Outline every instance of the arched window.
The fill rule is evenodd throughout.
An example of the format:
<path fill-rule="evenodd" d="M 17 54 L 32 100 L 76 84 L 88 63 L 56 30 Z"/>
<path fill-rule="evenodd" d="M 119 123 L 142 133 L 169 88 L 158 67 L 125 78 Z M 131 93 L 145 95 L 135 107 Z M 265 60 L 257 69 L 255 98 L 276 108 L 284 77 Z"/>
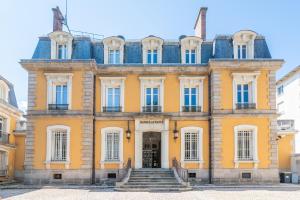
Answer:
<path fill-rule="evenodd" d="M 162 62 L 162 50 L 163 40 L 160 38 L 153 36 L 148 36 L 142 40 L 143 52 L 143 63 L 146 64 L 161 64 Z"/>
<path fill-rule="evenodd" d="M 103 40 L 104 48 L 104 64 L 123 64 L 124 54 L 124 46 L 125 42 L 123 38 L 114 36 L 106 38 Z"/>
<path fill-rule="evenodd" d="M 234 34 L 233 38 L 234 54 L 234 59 L 253 59 L 254 57 L 254 41 L 257 35 L 255 32 L 247 30 L 243 30 Z"/>
<path fill-rule="evenodd" d="M 187 36 L 189 37 L 184 37 L 184 38 L 180 40 L 181 48 L 181 59 L 183 64 L 200 64 L 201 62 L 201 49 L 202 39 L 198 37 L 194 36 Z"/>

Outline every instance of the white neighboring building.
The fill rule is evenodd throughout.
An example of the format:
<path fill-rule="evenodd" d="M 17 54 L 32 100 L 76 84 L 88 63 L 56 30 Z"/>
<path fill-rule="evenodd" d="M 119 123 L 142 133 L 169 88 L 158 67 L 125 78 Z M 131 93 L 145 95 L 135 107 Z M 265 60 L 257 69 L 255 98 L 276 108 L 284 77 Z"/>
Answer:
<path fill-rule="evenodd" d="M 280 115 L 278 118 L 279 126 L 281 128 L 295 130 L 300 130 L 300 65 L 277 81 L 276 86 L 277 84 L 277 108 Z M 300 134 L 295 134 L 295 153 L 300 153 Z"/>

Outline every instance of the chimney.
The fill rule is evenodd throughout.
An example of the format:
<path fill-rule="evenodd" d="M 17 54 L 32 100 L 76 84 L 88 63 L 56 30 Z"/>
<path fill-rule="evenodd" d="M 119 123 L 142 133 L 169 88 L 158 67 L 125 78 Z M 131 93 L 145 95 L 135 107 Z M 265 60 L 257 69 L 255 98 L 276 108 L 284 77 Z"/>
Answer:
<path fill-rule="evenodd" d="M 208 8 L 206 7 L 201 7 L 197 18 L 196 21 L 194 28 L 195 32 L 195 36 L 197 36 L 203 39 L 204 40 L 206 40 L 206 13 Z"/>
<path fill-rule="evenodd" d="M 58 6 L 56 8 L 52 8 L 53 14 L 53 32 L 57 31 L 61 31 L 63 30 L 63 26 L 64 18 Z"/>

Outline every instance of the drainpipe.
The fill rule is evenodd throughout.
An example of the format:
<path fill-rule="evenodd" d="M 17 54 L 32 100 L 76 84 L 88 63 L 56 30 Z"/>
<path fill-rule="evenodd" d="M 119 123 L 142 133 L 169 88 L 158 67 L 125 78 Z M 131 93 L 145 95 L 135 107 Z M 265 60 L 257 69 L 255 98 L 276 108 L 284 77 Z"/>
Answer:
<path fill-rule="evenodd" d="M 209 104 L 208 102 L 209 108 L 209 113 L 208 111 L 209 119 L 209 145 L 208 143 L 209 149 L 209 184 L 212 184 L 213 180 L 212 182 L 212 146 L 211 144 L 212 136 L 211 132 L 212 134 L 212 124 L 211 122 L 212 118 L 211 113 L 212 115 L 211 97 L 211 75 L 209 71 L 208 80 L 208 88 Z"/>
<path fill-rule="evenodd" d="M 95 131 L 96 133 L 95 128 L 95 123 L 96 107 L 96 75 L 94 75 L 93 86 L 93 137 L 92 141 L 93 139 L 92 157 L 93 155 L 92 160 L 92 184 L 95 184 L 96 180 L 95 182 Z"/>

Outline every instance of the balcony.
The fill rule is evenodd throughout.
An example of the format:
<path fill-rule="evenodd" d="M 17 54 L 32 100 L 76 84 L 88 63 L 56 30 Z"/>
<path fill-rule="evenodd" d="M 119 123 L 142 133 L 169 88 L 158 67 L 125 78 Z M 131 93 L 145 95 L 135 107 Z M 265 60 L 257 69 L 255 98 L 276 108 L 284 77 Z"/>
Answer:
<path fill-rule="evenodd" d="M 143 106 L 142 108 L 142 112 L 149 113 L 160 113 L 161 111 L 161 106 Z"/>
<path fill-rule="evenodd" d="M 183 106 L 182 108 L 182 112 L 201 112 L 201 106 Z"/>
<path fill-rule="evenodd" d="M 107 106 L 103 107 L 103 112 L 122 112 L 122 107 L 118 106 Z"/>
<path fill-rule="evenodd" d="M 0 144 L 9 144 L 9 133 L 8 133 L 1 131 L 0 132 Z"/>
<path fill-rule="evenodd" d="M 68 110 L 68 104 L 48 104 L 48 110 Z"/>
<path fill-rule="evenodd" d="M 294 120 L 278 120 L 277 123 L 277 129 L 280 131 L 294 131 L 295 129 L 294 124 Z"/>
<path fill-rule="evenodd" d="M 256 103 L 236 103 L 236 109 L 240 110 L 245 109 L 256 109 Z"/>

